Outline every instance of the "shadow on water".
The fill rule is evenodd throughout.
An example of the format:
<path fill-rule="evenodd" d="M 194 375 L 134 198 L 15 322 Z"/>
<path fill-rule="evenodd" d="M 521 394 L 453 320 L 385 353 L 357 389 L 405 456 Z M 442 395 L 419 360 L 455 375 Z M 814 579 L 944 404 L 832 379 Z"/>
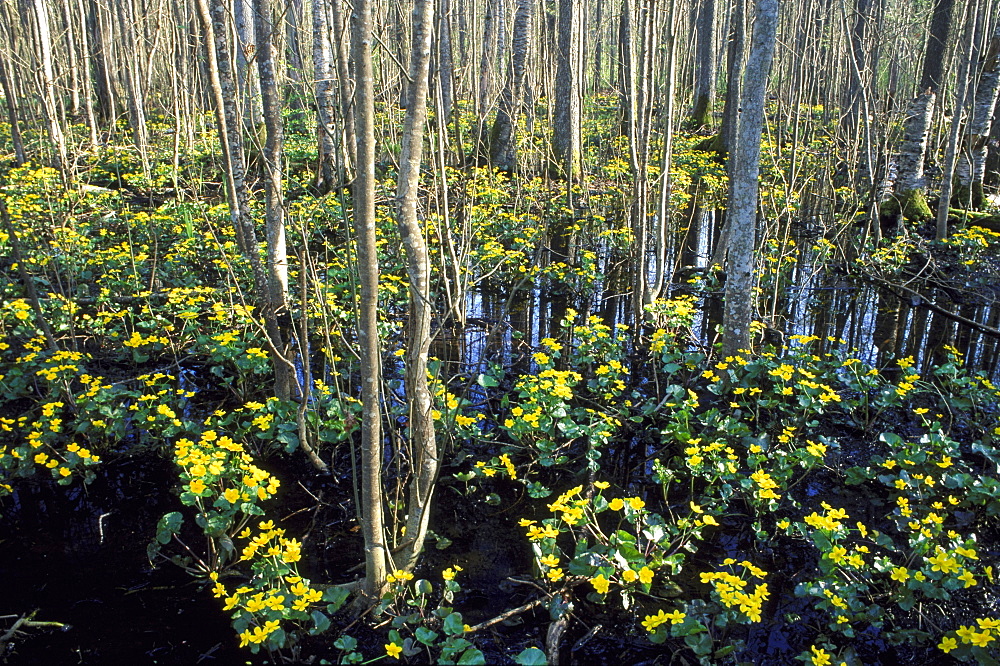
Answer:
<path fill-rule="evenodd" d="M 219 612 L 218 602 L 199 588 L 201 584 L 174 567 L 151 568 L 144 550 L 162 513 L 176 509 L 176 497 L 166 490 L 177 482 L 170 464 L 154 456 L 134 456 L 107 463 L 93 484 L 62 487 L 49 480 L 21 481 L 4 504 L 0 525 L 0 578 L 3 582 L 0 616 L 20 616 L 37 610 L 34 620 L 65 623 L 64 629 L 32 629 L 10 641 L 0 663 L 49 665 L 64 664 L 221 664 L 246 663 L 249 655 L 239 650 L 225 615 Z M 0 626 L 5 632 L 15 618 L 6 618 Z"/>

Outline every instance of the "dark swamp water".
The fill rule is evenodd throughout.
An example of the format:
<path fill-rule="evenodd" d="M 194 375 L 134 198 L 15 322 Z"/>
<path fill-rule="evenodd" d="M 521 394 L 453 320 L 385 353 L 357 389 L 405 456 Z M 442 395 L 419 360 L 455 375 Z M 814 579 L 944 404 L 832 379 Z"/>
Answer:
<path fill-rule="evenodd" d="M 149 450 L 109 456 L 91 485 L 58 486 L 44 479 L 16 482 L 14 494 L 0 503 L 0 637 L 22 616 L 35 610 L 34 621 L 64 623 L 64 628 L 31 628 L 7 641 L 0 664 L 226 664 L 267 663 L 267 657 L 240 650 L 228 618 L 205 585 L 172 566 L 151 567 L 145 551 L 162 514 L 180 509 L 175 470 L 162 455 Z M 517 523 L 529 503 L 522 487 L 507 489 L 498 503 L 486 503 L 482 496 L 464 497 L 449 488 L 451 470 L 445 468 L 431 528 L 452 545 L 439 551 L 431 543 L 416 575 L 436 580 L 445 566 L 462 565 L 462 591 L 453 604 L 471 625 L 535 599 L 535 589 L 515 579 L 531 572 L 532 557 Z M 774 321 L 800 322 L 780 332 L 842 337 L 872 363 L 885 355 L 914 355 L 921 366 L 933 361 L 927 341 L 935 319 L 911 303 L 886 300 L 870 289 L 810 269 L 803 260 L 798 278 L 776 306 Z M 303 574 L 320 583 L 352 580 L 362 559 L 361 537 L 354 519 L 349 453 L 344 446 L 333 454 L 338 477 L 317 477 L 300 457 L 262 459 L 259 464 L 282 479 L 282 492 L 268 510 L 278 524 L 304 543 Z M 448 337 L 433 350 L 457 376 L 476 377 L 483 359 L 501 357 L 508 366 L 523 368 L 540 338 L 553 334 L 547 327 L 557 305 L 535 289 L 508 313 L 497 311 L 496 298 L 475 296 L 470 304 L 470 326 Z M 611 609 L 577 599 L 579 613 L 564 635 L 560 657 L 565 664 L 693 664 L 664 646 L 654 646 Z M 816 613 L 777 579 L 765 622 L 751 628 L 741 658 L 750 664 L 791 664 Z M 485 630 L 475 641 L 490 663 L 502 663 L 527 646 L 544 646 L 551 617 L 542 607 Z M 940 651 L 891 647 L 875 634 L 857 637 L 858 654 L 869 664 L 939 664 Z M 970 365 L 995 376 L 999 348 L 995 340 L 950 327 L 946 338 L 969 349 Z M 759 554 L 766 570 L 795 572 L 807 566 L 807 553 L 791 550 Z M 306 637 L 300 654 L 336 663 L 338 652 L 331 644 L 334 636 Z M 358 626 L 351 629 L 366 655 L 382 654 L 383 638 Z M 738 532 L 707 557 L 739 553 L 752 536 Z M 643 455 L 641 435 L 627 446 L 634 453 L 609 451 L 607 461 Z M 803 499 L 822 495 L 828 486 L 819 478 L 802 487 Z M 637 466 L 627 460 L 613 473 L 622 480 L 634 477 Z M 953 611 L 960 616 L 981 611 L 958 599 Z M 997 314 L 987 307 L 976 318 L 992 320 Z M 705 321 L 700 322 L 701 344 L 708 344 Z M 994 552 L 1000 538 L 987 545 Z"/>

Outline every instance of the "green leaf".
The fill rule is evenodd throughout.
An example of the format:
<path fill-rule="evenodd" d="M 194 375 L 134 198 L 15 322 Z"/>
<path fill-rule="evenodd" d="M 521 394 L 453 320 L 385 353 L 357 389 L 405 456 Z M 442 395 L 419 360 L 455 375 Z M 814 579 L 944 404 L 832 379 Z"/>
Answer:
<path fill-rule="evenodd" d="M 498 386 L 499 384 L 495 378 L 491 375 L 479 374 L 477 378 L 477 383 L 481 386 L 485 388 L 489 388 Z"/>
<path fill-rule="evenodd" d="M 311 614 L 314 623 L 314 627 L 310 630 L 310 634 L 314 635 L 325 632 L 330 626 L 330 619 L 325 614 L 318 610 L 314 610 Z"/>
<path fill-rule="evenodd" d="M 464 625 L 461 613 L 453 612 L 446 617 L 443 624 L 443 629 L 445 633 L 451 636 L 460 636 L 464 634 Z"/>
<path fill-rule="evenodd" d="M 709 655 L 712 651 L 712 646 L 713 642 L 711 636 L 707 633 L 690 634 L 684 638 L 685 642 L 698 656 Z"/>
<path fill-rule="evenodd" d="M 328 603 L 327 612 L 333 613 L 338 611 L 344 604 L 350 593 L 348 589 L 344 587 L 330 587 L 324 591 L 322 599 Z"/>
<path fill-rule="evenodd" d="M 417 627 L 415 634 L 416 640 L 425 645 L 431 646 L 438 637 L 438 633 L 431 630 L 425 627 Z"/>
<path fill-rule="evenodd" d="M 475 648 L 470 648 L 465 651 L 457 662 L 459 665 L 472 666 L 484 666 L 486 662 L 484 656 L 481 651 Z"/>
<path fill-rule="evenodd" d="M 544 666 L 548 663 L 544 652 L 536 647 L 530 647 L 525 649 L 514 658 L 514 662 L 522 666 Z"/>
<path fill-rule="evenodd" d="M 157 529 L 156 540 L 161 544 L 165 545 L 170 542 L 173 535 L 179 532 L 183 519 L 182 513 L 177 512 L 171 512 L 164 515 L 158 522 Z"/>
<path fill-rule="evenodd" d="M 352 651 L 356 648 L 358 644 L 356 639 L 346 634 L 341 636 L 334 642 L 334 646 L 341 650 L 348 651 Z"/>

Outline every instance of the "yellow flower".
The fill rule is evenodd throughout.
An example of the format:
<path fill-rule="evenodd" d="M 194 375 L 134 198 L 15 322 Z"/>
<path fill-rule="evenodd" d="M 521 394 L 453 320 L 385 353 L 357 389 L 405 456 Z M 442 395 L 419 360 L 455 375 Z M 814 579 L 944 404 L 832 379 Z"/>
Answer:
<path fill-rule="evenodd" d="M 638 579 L 638 575 L 633 569 L 627 569 L 622 572 L 622 576 L 623 580 L 627 583 L 631 583 Z"/>
<path fill-rule="evenodd" d="M 442 576 L 444 580 L 448 581 L 452 581 L 455 577 L 458 572 L 462 571 L 462 568 L 456 565 L 454 567 L 450 567 L 446 569 L 442 572 Z"/>
<path fill-rule="evenodd" d="M 910 575 L 906 567 L 898 567 L 893 569 L 890 577 L 894 580 L 900 582 L 905 582 L 910 576 Z"/>
<path fill-rule="evenodd" d="M 549 579 L 554 582 L 561 580 L 564 576 L 563 569 L 556 567 L 549 570 L 546 575 Z"/>
<path fill-rule="evenodd" d="M 189 491 L 197 495 L 201 495 L 205 491 L 206 487 L 205 483 L 198 477 L 190 482 Z"/>
<path fill-rule="evenodd" d="M 402 647 L 394 643 L 390 643 L 385 645 L 386 654 L 390 657 L 394 659 L 399 659 L 399 656 L 402 652 Z"/>
<path fill-rule="evenodd" d="M 944 636 L 937 647 L 947 654 L 953 649 L 957 648 L 957 640 L 952 637 Z"/>
<path fill-rule="evenodd" d="M 639 580 L 642 584 L 647 585 L 651 584 L 654 576 L 654 572 L 648 567 L 644 566 L 638 573 Z"/>
<path fill-rule="evenodd" d="M 645 503 L 640 497 L 634 497 L 627 500 L 629 504 L 633 510 L 639 510 L 645 507 Z"/>
<path fill-rule="evenodd" d="M 223 494 L 224 498 L 231 504 L 235 504 L 240 498 L 240 493 L 236 488 L 231 488 L 226 490 Z"/>
<path fill-rule="evenodd" d="M 607 593 L 611 582 L 602 573 L 590 580 L 593 586 L 598 593 L 603 595 Z"/>
<path fill-rule="evenodd" d="M 609 482 L 599 481 L 595 481 L 594 484 L 595 487 L 601 490 L 607 489 L 610 485 L 610 483 Z"/>
<path fill-rule="evenodd" d="M 609 504 L 609 508 L 614 511 L 621 511 L 624 507 L 624 501 L 620 498 L 613 498 Z"/>
<path fill-rule="evenodd" d="M 702 517 L 702 521 L 707 525 L 718 526 L 719 524 L 714 516 L 707 514 Z"/>
<path fill-rule="evenodd" d="M 825 650 L 811 646 L 812 655 L 811 658 L 811 663 L 815 666 L 828 666 L 831 662 L 831 656 Z"/>
<path fill-rule="evenodd" d="M 964 587 L 967 588 L 976 585 L 977 583 L 976 579 L 973 577 L 972 573 L 966 570 L 962 574 L 957 577 L 964 582 Z"/>

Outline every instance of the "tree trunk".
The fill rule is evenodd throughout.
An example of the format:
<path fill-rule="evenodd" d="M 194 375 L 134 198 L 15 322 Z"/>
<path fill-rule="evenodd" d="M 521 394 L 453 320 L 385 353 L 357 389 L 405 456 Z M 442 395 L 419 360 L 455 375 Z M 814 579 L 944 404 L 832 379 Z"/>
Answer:
<path fill-rule="evenodd" d="M 960 131 L 968 101 L 969 74 L 972 70 L 976 43 L 976 20 L 980 4 L 979 0 L 972 0 L 966 8 L 966 24 L 965 31 L 967 46 L 966 55 L 958 54 L 961 61 L 954 107 L 945 158 L 941 189 L 936 217 L 936 240 L 944 240 L 948 234 L 949 205 L 952 199 Z"/>
<path fill-rule="evenodd" d="M 150 171 L 148 156 L 148 132 L 143 89 L 138 64 L 140 60 L 134 28 L 135 18 L 124 0 L 116 3 L 121 39 L 121 47 L 123 55 L 123 63 L 122 72 L 127 98 L 129 125 L 132 131 L 133 142 L 139 155 L 144 174 L 148 176 Z"/>
<path fill-rule="evenodd" d="M 904 135 L 900 148 L 894 201 L 889 209 L 884 209 L 884 213 L 890 214 L 899 211 L 906 219 L 919 220 L 929 220 L 932 215 L 925 198 L 924 170 L 930 125 L 941 80 L 946 46 L 950 29 L 954 0 L 937 0 L 934 10 L 924 56 L 922 76 L 918 95 L 911 103 L 908 111 Z"/>
<path fill-rule="evenodd" d="M 440 465 L 433 418 L 433 397 L 428 382 L 428 357 L 431 339 L 432 300 L 430 290 L 431 268 L 424 232 L 417 213 L 417 202 L 423 146 L 424 127 L 427 119 L 428 78 L 433 28 L 433 7 L 435 0 L 415 0 L 413 14 L 413 49 L 409 64 L 410 94 L 404 123 L 396 197 L 399 232 L 405 252 L 409 287 L 409 312 L 406 341 L 406 391 L 409 408 L 409 434 L 411 453 L 411 472 L 405 536 L 408 541 L 395 562 L 399 568 L 412 569 L 422 549 L 429 521 L 431 500 Z"/>
<path fill-rule="evenodd" d="M 962 204 L 973 210 L 980 210 L 986 205 L 983 189 L 989 136 L 1000 83 L 1000 23 L 998 23 L 983 60 L 972 105 L 971 117 L 964 135 L 957 168 L 958 192 L 957 197 Z"/>
<path fill-rule="evenodd" d="M 492 130 L 490 140 L 490 159 L 493 166 L 508 173 L 513 173 L 517 166 L 516 146 L 514 133 L 524 84 L 531 14 L 531 0 L 518 0 L 514 21 L 512 55 L 506 83 Z"/>
<path fill-rule="evenodd" d="M 374 86 L 371 55 L 372 39 L 372 13 L 371 0 L 355 0 L 352 16 L 351 47 L 355 86 L 354 97 L 357 135 L 356 164 L 357 174 L 354 183 L 354 222 L 360 280 L 360 295 L 358 331 L 362 387 L 362 406 L 361 523 L 365 546 L 366 568 L 364 592 L 371 600 L 378 599 L 385 585 L 387 554 L 384 538 L 381 469 L 382 452 L 380 388 L 381 382 L 380 348 L 377 324 L 379 268 L 377 260 L 375 222 Z"/>
<path fill-rule="evenodd" d="M 715 49 L 714 45 L 715 29 L 715 0 L 699 0 L 696 29 L 696 69 L 694 87 L 694 100 L 691 117 L 691 125 L 697 130 L 711 125 L 715 83 Z"/>
<path fill-rule="evenodd" d="M 261 89 L 263 117 L 266 130 L 266 140 L 263 155 L 266 194 L 267 274 L 267 300 L 264 308 L 265 328 L 272 349 L 275 373 L 275 395 L 281 400 L 290 400 L 295 379 L 293 368 L 287 358 L 288 349 L 285 344 L 287 333 L 281 321 L 290 321 L 287 299 L 288 286 L 282 182 L 283 128 L 281 114 L 281 102 L 276 82 L 273 46 L 273 23 L 270 0 L 254 0 L 256 47 L 256 56 Z"/>
<path fill-rule="evenodd" d="M 733 355 L 749 347 L 749 329 L 753 316 L 753 254 L 759 190 L 759 168 L 761 139 L 764 121 L 764 106 L 767 83 L 775 46 L 779 1 L 775 0 L 757 0 L 751 47 L 743 80 L 738 138 L 735 153 L 729 158 L 735 160 L 734 171 L 737 177 L 730 182 L 729 197 L 729 238 L 726 268 L 725 305 L 723 324 L 723 357 Z"/>
<path fill-rule="evenodd" d="M 0 84 L 3 90 L 12 142 L 15 153 L 15 164 L 20 167 L 26 160 L 22 136 L 20 130 L 16 96 L 8 74 L 4 59 L 4 53 L 0 51 Z"/>
<path fill-rule="evenodd" d="M 438 76 L 440 95 L 440 107 L 446 124 L 451 117 L 454 104 L 455 71 L 454 67 L 451 22 L 451 0 L 440 0 L 438 31 Z"/>
<path fill-rule="evenodd" d="M 69 178 L 69 164 L 65 138 L 59 119 L 61 115 L 55 89 L 51 46 L 53 41 L 50 30 L 48 12 L 45 0 L 33 0 L 32 6 L 34 10 L 35 26 L 37 38 L 37 52 L 40 64 L 42 106 L 48 123 L 49 137 L 55 152 L 54 161 L 56 167 L 62 175 L 64 182 Z"/>
<path fill-rule="evenodd" d="M 357 143 L 354 107 L 352 101 L 354 85 L 349 72 L 349 59 L 345 42 L 345 36 L 342 0 L 330 0 L 330 6 L 334 41 L 337 58 L 337 72 L 339 83 L 340 116 L 342 124 L 346 154 L 344 173 L 340 176 L 346 181 L 355 161 L 354 153 Z"/>
<path fill-rule="evenodd" d="M 327 17 L 327 4 L 318 0 L 312 0 L 312 46 L 317 116 L 317 145 L 318 157 L 317 176 L 315 186 L 320 193 L 328 193 L 335 185 L 337 180 L 334 112 L 332 55 Z"/>
<path fill-rule="evenodd" d="M 577 63 L 579 57 L 580 7 L 580 0 L 559 0 L 558 47 L 555 98 L 555 110 L 553 126 L 552 145 L 556 163 L 556 171 L 563 174 L 570 181 L 578 179 L 581 174 L 580 154 L 581 150 L 580 124 L 579 69 Z"/>
<path fill-rule="evenodd" d="M 111 67 L 102 10 L 95 0 L 89 0 L 88 5 L 89 11 L 87 20 L 89 25 L 91 52 L 90 56 L 93 63 L 99 114 L 103 121 L 110 122 L 117 117 L 116 94 L 110 73 Z"/>
<path fill-rule="evenodd" d="M 719 146 L 722 152 L 729 154 L 734 150 L 738 128 L 740 91 L 740 79 L 743 69 L 743 63 L 745 52 L 746 30 L 746 0 L 734 0 L 727 51 L 727 76 L 726 93 L 721 124 L 719 132 Z"/>

